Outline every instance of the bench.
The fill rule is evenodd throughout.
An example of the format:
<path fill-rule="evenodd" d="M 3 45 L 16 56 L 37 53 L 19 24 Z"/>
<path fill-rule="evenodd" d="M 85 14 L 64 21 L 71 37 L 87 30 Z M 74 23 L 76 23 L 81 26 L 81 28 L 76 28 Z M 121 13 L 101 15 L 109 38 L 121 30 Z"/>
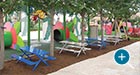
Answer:
<path fill-rule="evenodd" d="M 23 62 L 28 65 L 32 66 L 35 65 L 33 69 L 34 71 L 38 65 L 40 62 L 41 61 L 36 61 L 34 62 L 30 60 L 24 58 L 15 54 L 14 54 L 12 55 L 11 56 L 11 57 L 16 59 L 17 60 L 21 62 Z"/>
<path fill-rule="evenodd" d="M 103 48 L 102 47 L 106 47 L 106 42 L 101 40 L 99 40 L 95 38 L 87 38 L 86 41 L 89 47 L 90 46 L 96 46 L 100 47 L 99 49 Z"/>
<path fill-rule="evenodd" d="M 66 46 L 68 47 L 77 48 L 81 48 L 81 46 L 69 45 Z M 91 50 L 91 48 L 88 48 L 84 47 L 84 50 Z"/>
<path fill-rule="evenodd" d="M 115 44 L 113 45 L 115 45 L 120 42 L 120 39 L 118 38 L 112 38 L 110 37 L 106 39 L 106 42 L 111 42 Z"/>
<path fill-rule="evenodd" d="M 76 53 L 79 53 L 81 51 L 77 51 L 73 49 L 64 48 L 58 47 L 54 47 L 59 50 L 63 49 L 64 51 L 68 51 Z M 60 51 L 59 53 L 61 53 Z"/>
<path fill-rule="evenodd" d="M 55 60 L 56 58 L 52 56 L 47 55 L 49 54 L 47 51 L 38 49 L 36 48 L 31 48 L 28 46 L 26 46 L 19 49 L 24 53 L 21 55 L 17 55 L 15 54 L 11 55 L 11 57 L 16 59 L 17 60 L 25 63 L 26 64 L 31 66 L 34 65 L 33 71 L 37 68 L 40 63 L 41 62 L 42 62 L 46 65 L 48 66 L 49 65 L 47 61 L 50 60 Z M 40 58 L 36 61 L 32 61 L 31 59 L 31 55 L 34 55 L 38 57 L 36 58 Z M 27 56 L 27 58 L 24 58 L 24 56 Z"/>

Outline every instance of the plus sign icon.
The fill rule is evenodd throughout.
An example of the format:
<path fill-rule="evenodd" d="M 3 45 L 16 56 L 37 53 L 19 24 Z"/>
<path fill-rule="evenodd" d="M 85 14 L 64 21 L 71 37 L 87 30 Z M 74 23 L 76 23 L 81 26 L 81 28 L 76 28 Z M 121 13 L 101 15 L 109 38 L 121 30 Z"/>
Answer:
<path fill-rule="evenodd" d="M 117 63 L 122 65 L 127 63 L 128 62 L 130 57 L 128 52 L 124 49 L 120 49 L 116 51 L 114 57 L 114 58 Z"/>

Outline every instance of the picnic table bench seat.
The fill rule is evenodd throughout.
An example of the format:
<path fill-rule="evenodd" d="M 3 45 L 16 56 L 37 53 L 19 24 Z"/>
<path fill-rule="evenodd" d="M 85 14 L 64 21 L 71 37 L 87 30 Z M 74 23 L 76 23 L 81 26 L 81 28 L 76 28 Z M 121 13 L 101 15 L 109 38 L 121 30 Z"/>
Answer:
<path fill-rule="evenodd" d="M 64 48 L 60 47 L 54 47 L 59 50 L 63 49 L 64 51 L 68 51 L 76 53 L 77 53 L 81 52 L 73 49 Z M 60 51 L 60 53 L 61 53 L 61 52 Z"/>
<path fill-rule="evenodd" d="M 89 47 L 90 46 L 95 46 L 100 47 L 99 49 L 103 48 L 102 47 L 106 47 L 106 42 L 102 40 L 98 40 L 97 38 L 87 38 L 86 41 Z"/>

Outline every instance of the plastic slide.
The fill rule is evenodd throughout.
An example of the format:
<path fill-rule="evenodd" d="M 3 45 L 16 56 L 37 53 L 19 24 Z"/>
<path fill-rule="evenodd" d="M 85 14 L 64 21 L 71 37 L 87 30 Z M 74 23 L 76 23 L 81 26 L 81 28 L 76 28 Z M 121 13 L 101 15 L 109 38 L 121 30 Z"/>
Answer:
<path fill-rule="evenodd" d="M 17 41 L 16 45 L 17 47 L 16 48 L 20 47 L 24 47 L 24 43 L 21 37 L 19 36 L 17 36 Z"/>
<path fill-rule="evenodd" d="M 16 34 L 18 35 L 20 31 L 20 25 L 21 27 L 20 22 L 16 22 L 14 25 L 15 31 L 16 29 Z"/>
<path fill-rule="evenodd" d="M 5 47 L 10 47 L 12 43 L 12 36 L 11 32 L 7 31 L 5 31 L 4 34 L 4 43 Z"/>
<path fill-rule="evenodd" d="M 16 30 L 13 28 L 11 29 L 12 37 L 12 43 L 11 48 L 14 49 L 15 49 L 15 47 L 17 40 Z"/>
<path fill-rule="evenodd" d="M 64 35 L 64 31 L 61 29 L 55 29 L 54 32 L 54 37 L 55 41 L 61 41 L 65 38 L 62 37 L 64 37 L 63 33 Z"/>
<path fill-rule="evenodd" d="M 3 30 L 5 31 L 11 31 L 12 25 L 10 22 L 6 22 L 4 26 L 6 29 Z"/>
<path fill-rule="evenodd" d="M 55 26 L 53 26 L 53 30 L 54 30 L 54 38 L 56 41 L 61 41 L 64 40 L 64 27 L 63 24 L 60 21 L 56 22 Z M 66 27 L 66 39 L 69 39 L 70 36 L 70 30 L 72 33 L 75 24 L 76 25 L 77 24 L 77 18 L 75 18 L 70 22 L 67 23 L 67 27 Z M 43 33 L 47 33 L 45 34 L 45 38 L 44 39 L 48 39 L 50 34 L 50 26 L 48 26 L 46 32 Z M 45 21 L 48 21 L 48 25 L 50 25 L 50 19 L 49 18 L 45 18 Z M 73 35 L 72 37 L 74 37 Z M 73 34 L 74 35 L 74 34 Z"/>
<path fill-rule="evenodd" d="M 58 21 L 53 28 L 54 32 L 54 38 L 56 41 L 60 41 L 64 40 L 64 28 L 61 22 Z M 70 29 L 66 28 L 66 39 L 69 38 L 69 30 Z"/>
<path fill-rule="evenodd" d="M 50 34 L 51 30 L 51 19 L 48 17 L 42 20 L 45 22 L 45 25 L 43 25 L 43 30 L 42 28 L 43 32 L 43 37 L 45 40 L 49 39 Z"/>
<path fill-rule="evenodd" d="M 71 31 L 70 34 L 69 40 L 71 41 L 78 42 L 78 38 L 74 35 L 76 34 L 73 34 Z"/>
<path fill-rule="evenodd" d="M 72 31 L 73 31 L 74 26 L 73 28 L 74 25 L 73 20 L 72 22 L 68 22 L 67 26 L 71 32 Z"/>
<path fill-rule="evenodd" d="M 79 28 L 80 28 L 78 24 L 79 21 L 80 23 L 80 19 L 76 16 L 78 15 L 76 15 L 73 21 L 76 33 L 77 36 L 81 35 L 78 33 L 80 33 L 79 30 L 80 32 Z"/>
<path fill-rule="evenodd" d="M 20 31 L 20 22 L 17 22 L 13 28 L 12 25 L 10 22 L 6 22 L 4 26 L 5 27 L 7 28 L 5 29 L 4 30 L 4 39 L 5 47 L 11 47 L 12 49 L 16 49 L 17 45 L 19 47 L 23 47 L 24 45 L 24 43 L 22 39 L 20 39 L 22 38 L 17 35 Z"/>
<path fill-rule="evenodd" d="M 65 38 L 64 33 L 65 35 L 64 31 L 65 33 L 64 28 L 61 29 L 55 29 L 54 32 L 54 38 L 56 41 L 60 41 L 64 40 L 64 36 Z M 66 28 L 66 39 L 69 39 L 70 35 L 70 32 L 68 28 Z"/>
<path fill-rule="evenodd" d="M 54 32 L 54 37 L 55 41 L 60 41 L 64 40 L 64 36 L 65 38 L 64 34 L 65 34 L 64 28 L 61 22 L 57 22 L 53 28 Z M 66 39 L 69 39 L 71 41 L 78 42 L 78 39 L 74 33 L 72 33 L 73 29 L 74 23 L 73 24 L 74 21 L 73 19 L 73 22 L 70 22 L 68 24 L 66 28 Z"/>
<path fill-rule="evenodd" d="M 109 24 L 104 24 L 103 28 L 105 29 L 107 35 L 111 35 L 112 33 L 112 28 L 113 28 L 111 23 L 107 23 Z"/>

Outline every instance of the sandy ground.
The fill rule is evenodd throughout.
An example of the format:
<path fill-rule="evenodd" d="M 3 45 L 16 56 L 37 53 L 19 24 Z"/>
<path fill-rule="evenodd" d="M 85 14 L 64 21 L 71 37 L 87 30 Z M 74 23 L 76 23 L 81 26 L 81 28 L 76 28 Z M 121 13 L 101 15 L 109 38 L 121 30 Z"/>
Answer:
<path fill-rule="evenodd" d="M 117 50 L 113 51 L 112 51 L 108 53 L 95 58 L 91 58 L 80 62 L 69 66 L 65 68 L 59 70 L 53 73 L 47 74 L 50 75 L 140 75 L 140 42 L 135 42 L 137 43 L 134 43 L 130 45 L 123 47 L 121 48 L 127 50 L 128 50 L 128 51 L 130 55 L 130 59 L 127 64 L 123 65 L 121 65 L 117 64 L 114 60 L 114 54 L 116 51 Z"/>

